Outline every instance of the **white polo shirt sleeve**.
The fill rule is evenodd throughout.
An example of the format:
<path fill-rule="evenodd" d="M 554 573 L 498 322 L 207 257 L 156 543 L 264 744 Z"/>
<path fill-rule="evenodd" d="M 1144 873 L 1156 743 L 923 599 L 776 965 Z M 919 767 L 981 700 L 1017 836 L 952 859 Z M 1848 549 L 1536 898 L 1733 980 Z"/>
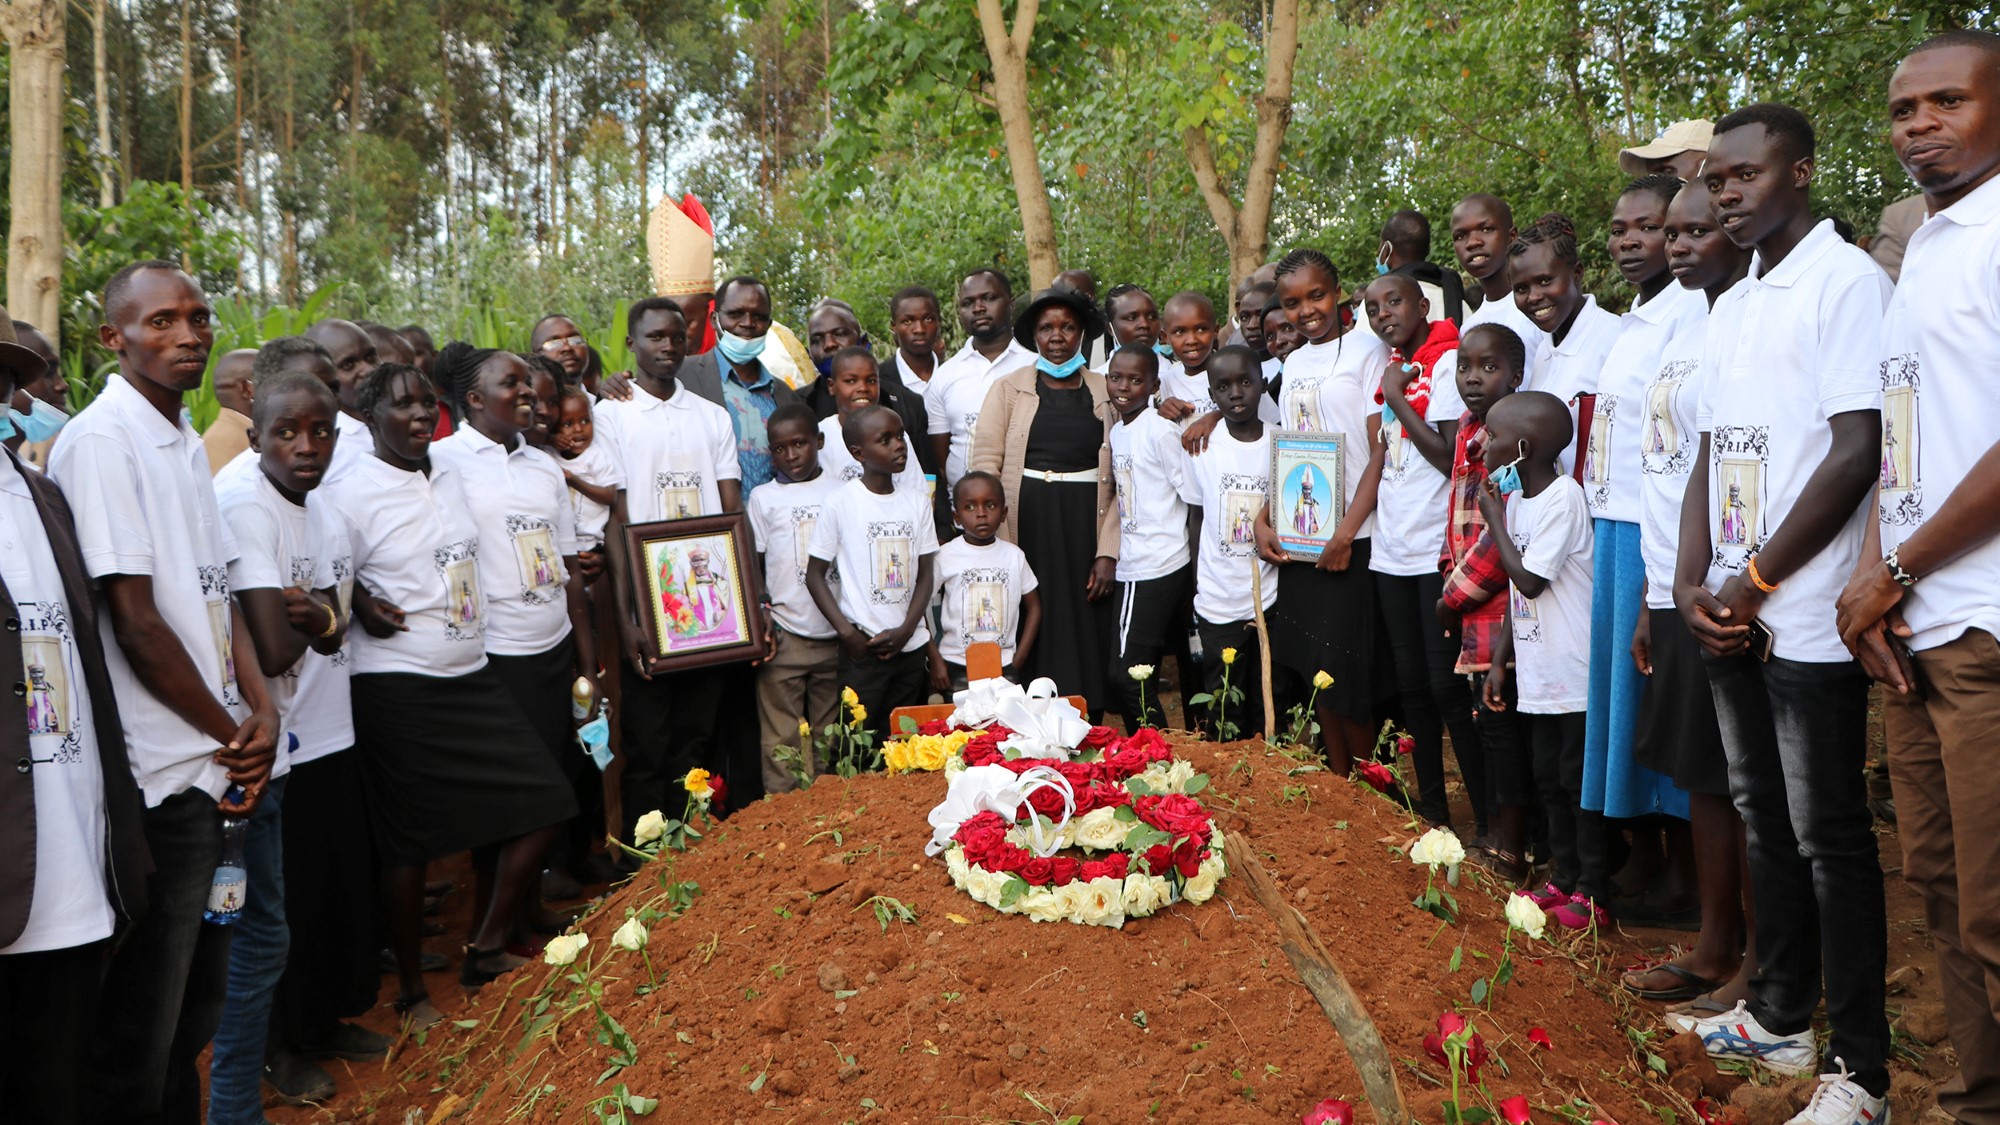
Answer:
<path fill-rule="evenodd" d="M 1839 414 L 1860 410 L 1880 410 L 1882 403 L 1882 386 L 1878 362 L 1882 353 L 1885 294 L 1884 278 L 1860 274 L 1831 290 L 1818 306 L 1821 322 L 1817 377 L 1821 413 L 1829 419 Z"/>
<path fill-rule="evenodd" d="M 64 461 L 60 483 L 70 503 L 84 563 L 92 579 L 113 575 L 153 575 L 155 570 L 155 551 L 151 528 L 136 487 L 141 471 L 134 452 L 104 432 L 71 434 L 73 445 Z"/>

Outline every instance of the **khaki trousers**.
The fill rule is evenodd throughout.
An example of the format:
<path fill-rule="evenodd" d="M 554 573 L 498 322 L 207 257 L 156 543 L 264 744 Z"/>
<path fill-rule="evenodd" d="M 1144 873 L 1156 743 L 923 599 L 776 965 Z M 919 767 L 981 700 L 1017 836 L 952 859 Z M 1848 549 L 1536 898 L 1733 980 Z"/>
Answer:
<path fill-rule="evenodd" d="M 802 742 L 797 727 L 803 717 L 816 732 L 835 720 L 839 699 L 839 641 L 801 637 L 774 626 L 774 654 L 757 669 L 757 707 L 759 715 L 763 781 L 767 795 L 788 792 L 799 788 L 798 777 L 773 757 L 773 749 L 780 746 L 797 746 Z M 809 739 L 806 757 L 815 776 L 826 764 L 813 759 Z"/>

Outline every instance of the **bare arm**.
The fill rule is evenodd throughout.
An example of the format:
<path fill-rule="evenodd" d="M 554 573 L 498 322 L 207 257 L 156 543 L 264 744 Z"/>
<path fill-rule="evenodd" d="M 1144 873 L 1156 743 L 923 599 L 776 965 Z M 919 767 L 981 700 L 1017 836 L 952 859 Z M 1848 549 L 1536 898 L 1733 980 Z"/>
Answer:
<path fill-rule="evenodd" d="M 865 659 L 868 652 L 869 640 L 844 614 L 830 586 L 828 575 L 831 565 L 828 560 L 812 557 L 808 561 L 805 583 L 816 607 L 834 628 L 844 653 L 849 659 L 857 661 Z"/>
<path fill-rule="evenodd" d="M 1510 581 L 1523 597 L 1531 600 L 1542 595 L 1548 584 L 1548 580 L 1528 570 L 1523 563 L 1521 556 L 1510 535 L 1506 533 L 1504 502 L 1492 480 L 1482 482 L 1479 498 L 1479 504 L 1498 557 Z"/>
<path fill-rule="evenodd" d="M 1441 423 L 1434 429 L 1407 399 L 1407 388 L 1415 373 L 1402 371 L 1403 364 L 1391 363 L 1382 384 L 1384 399 L 1402 425 L 1406 441 L 1410 442 L 1424 459 L 1441 473 L 1449 476 L 1453 467 L 1456 421 Z"/>
<path fill-rule="evenodd" d="M 743 492 L 740 480 L 726 479 L 717 482 L 718 491 L 723 513 L 729 513 L 743 511 Z"/>
<path fill-rule="evenodd" d="M 316 595 L 295 587 L 281 589 L 263 588 L 239 591 L 237 595 L 259 658 L 259 667 L 266 677 L 281 676 L 295 665 L 309 648 L 323 652 L 337 651 L 346 624 L 338 622 L 337 601 L 323 594 Z M 319 637 L 331 622 L 337 626 L 330 638 Z"/>
<path fill-rule="evenodd" d="M 616 502 L 618 491 L 615 486 L 595 484 L 584 480 L 564 469 L 564 476 L 568 486 L 594 502 L 608 506 Z"/>
<path fill-rule="evenodd" d="M 180 639 L 157 610 L 151 575 L 107 575 L 101 580 L 113 626 L 114 638 L 143 686 L 175 714 L 222 746 L 230 745 L 240 725 L 218 699 Z"/>
<path fill-rule="evenodd" d="M 1038 637 L 1042 614 L 1041 600 L 1038 591 L 1029 591 L 1022 598 L 1022 618 L 1014 658 L 1014 666 L 1018 668 L 1026 664 Z"/>

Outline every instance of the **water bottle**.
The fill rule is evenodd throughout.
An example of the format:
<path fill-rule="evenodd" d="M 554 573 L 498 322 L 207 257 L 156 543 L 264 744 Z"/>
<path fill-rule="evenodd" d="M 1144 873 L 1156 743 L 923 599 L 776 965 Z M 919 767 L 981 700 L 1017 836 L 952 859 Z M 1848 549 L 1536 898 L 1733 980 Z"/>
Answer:
<path fill-rule="evenodd" d="M 577 677 L 572 686 L 572 716 L 574 721 L 581 723 L 590 718 L 596 708 L 595 689 L 586 677 Z"/>
<path fill-rule="evenodd" d="M 233 925 L 240 919 L 247 891 L 247 877 L 245 851 L 248 823 L 247 816 L 225 815 L 222 824 L 222 849 L 220 861 L 214 875 L 203 917 L 206 922 L 221 925 Z M 241 786 L 231 786 L 225 798 L 232 803 L 239 803 L 247 797 Z"/>

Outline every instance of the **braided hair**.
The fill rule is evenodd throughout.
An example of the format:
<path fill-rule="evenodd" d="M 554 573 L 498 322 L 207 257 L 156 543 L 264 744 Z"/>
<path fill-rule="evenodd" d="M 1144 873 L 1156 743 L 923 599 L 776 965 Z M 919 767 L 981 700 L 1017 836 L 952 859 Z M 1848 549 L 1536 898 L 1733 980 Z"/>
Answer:
<path fill-rule="evenodd" d="M 437 392 L 451 412 L 454 424 L 463 424 L 467 413 L 469 393 L 476 388 L 479 370 L 488 359 L 500 353 L 500 349 L 477 347 L 464 341 L 453 341 L 439 351 L 433 362 L 433 378 Z"/>
<path fill-rule="evenodd" d="M 1305 269 L 1314 267 L 1324 270 L 1337 287 L 1339 283 L 1338 271 L 1331 259 L 1321 251 L 1311 248 L 1298 248 L 1289 252 L 1277 263 L 1274 273 L 1275 277 L 1282 278 Z"/>
<path fill-rule="evenodd" d="M 1663 206 L 1670 206 L 1674 198 L 1687 182 L 1671 174 L 1665 173 L 1652 173 L 1633 179 L 1621 190 L 1620 197 L 1636 193 L 1650 193 L 1660 200 Z"/>
<path fill-rule="evenodd" d="M 1508 257 L 1519 256 L 1535 245 L 1548 244 L 1558 260 L 1573 265 L 1579 263 L 1579 257 L 1575 226 L 1567 216 L 1559 212 L 1548 212 L 1520 231 L 1515 241 L 1508 250 Z"/>
<path fill-rule="evenodd" d="M 412 376 L 421 384 L 430 385 L 422 371 L 415 366 L 397 363 L 382 363 L 363 377 L 356 389 L 356 406 L 362 415 L 371 418 L 376 407 L 389 397 L 391 387 L 403 376 Z"/>

